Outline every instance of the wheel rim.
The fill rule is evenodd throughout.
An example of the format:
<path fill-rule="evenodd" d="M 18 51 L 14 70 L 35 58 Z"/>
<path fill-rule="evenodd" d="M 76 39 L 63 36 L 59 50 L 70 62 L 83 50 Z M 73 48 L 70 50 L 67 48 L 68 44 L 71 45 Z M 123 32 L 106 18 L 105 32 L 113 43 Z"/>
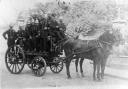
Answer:
<path fill-rule="evenodd" d="M 25 64 L 24 61 L 25 57 L 23 51 L 20 47 L 15 45 L 15 46 L 10 47 L 7 51 L 5 57 L 5 61 L 7 69 L 13 74 L 17 74 L 21 72 L 23 69 Z"/>
<path fill-rule="evenodd" d="M 31 66 L 32 64 L 32 69 L 34 74 L 39 77 L 44 75 L 46 71 L 46 63 L 44 59 L 45 58 L 39 57 L 35 57 L 33 60 Z"/>
<path fill-rule="evenodd" d="M 63 62 L 62 61 L 58 61 L 50 65 L 50 68 L 53 73 L 58 73 L 62 71 L 63 67 Z"/>

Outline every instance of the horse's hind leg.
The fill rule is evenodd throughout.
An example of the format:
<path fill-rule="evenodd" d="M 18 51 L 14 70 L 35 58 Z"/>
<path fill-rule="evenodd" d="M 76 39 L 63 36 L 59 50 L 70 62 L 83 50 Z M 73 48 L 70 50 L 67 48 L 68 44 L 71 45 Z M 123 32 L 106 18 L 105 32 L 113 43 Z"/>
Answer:
<path fill-rule="evenodd" d="M 96 80 L 96 62 L 94 60 L 93 67 L 93 80 Z"/>
<path fill-rule="evenodd" d="M 103 80 L 104 77 L 104 73 L 105 67 L 102 63 L 101 66 L 101 77 Z"/>
<path fill-rule="evenodd" d="M 83 70 L 82 66 L 84 58 L 83 57 L 80 61 L 80 68 L 81 76 L 84 77 Z"/>
<path fill-rule="evenodd" d="M 67 76 L 69 80 L 71 77 L 69 67 L 70 67 L 70 63 L 72 59 L 71 57 L 67 59 L 66 60 L 66 66 Z"/>
<path fill-rule="evenodd" d="M 101 67 L 100 62 L 98 62 L 97 65 L 97 78 L 99 81 L 101 76 L 100 75 L 100 65 Z"/>

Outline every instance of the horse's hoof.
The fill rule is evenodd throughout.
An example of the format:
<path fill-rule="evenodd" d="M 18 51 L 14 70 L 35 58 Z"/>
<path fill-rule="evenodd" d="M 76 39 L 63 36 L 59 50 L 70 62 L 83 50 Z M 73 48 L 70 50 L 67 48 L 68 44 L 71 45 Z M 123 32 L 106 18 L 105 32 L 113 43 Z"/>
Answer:
<path fill-rule="evenodd" d="M 97 78 L 98 80 L 99 83 L 101 80 L 101 78 Z"/>
<path fill-rule="evenodd" d="M 99 79 L 98 78 L 97 82 L 101 82 L 103 80 Z"/>
<path fill-rule="evenodd" d="M 101 75 L 101 79 L 104 79 L 104 77 L 105 76 Z"/>
<path fill-rule="evenodd" d="M 83 74 L 80 76 L 85 77 Z"/>
<path fill-rule="evenodd" d="M 80 78 L 80 76 L 78 75 L 75 76 L 78 78 Z"/>
<path fill-rule="evenodd" d="M 77 71 L 76 75 L 79 79 L 80 78 L 79 73 Z"/>
<path fill-rule="evenodd" d="M 102 79 L 104 79 L 103 75 L 101 78 Z"/>
<path fill-rule="evenodd" d="M 98 82 L 99 81 L 101 80 L 101 75 L 97 75 Z"/>
<path fill-rule="evenodd" d="M 96 81 L 96 78 L 94 76 L 93 80 Z"/>
<path fill-rule="evenodd" d="M 71 79 L 70 75 L 69 77 L 68 75 L 68 79 Z"/>

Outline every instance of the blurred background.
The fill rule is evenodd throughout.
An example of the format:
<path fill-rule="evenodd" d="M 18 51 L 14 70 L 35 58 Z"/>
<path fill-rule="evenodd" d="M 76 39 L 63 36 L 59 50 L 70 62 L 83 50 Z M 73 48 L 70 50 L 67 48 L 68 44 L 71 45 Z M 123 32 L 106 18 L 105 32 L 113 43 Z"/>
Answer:
<path fill-rule="evenodd" d="M 127 31 L 128 25 L 128 1 L 126 0 L 0 0 L 0 39 L 1 43 L 0 50 L 1 55 L 4 55 L 5 52 L 7 47 L 6 44 L 6 40 L 3 39 L 2 34 L 3 32 L 9 28 L 9 25 L 13 25 L 13 27 L 16 31 L 17 30 L 19 26 L 25 26 L 27 21 L 29 17 L 33 15 L 44 16 L 45 14 L 54 13 L 56 14 L 56 20 L 59 18 L 61 18 L 66 26 L 67 30 L 66 31 L 67 34 L 74 37 L 78 34 L 82 32 L 86 32 L 85 33 L 91 29 L 92 27 L 95 29 L 106 30 L 110 29 L 109 30 L 115 29 L 118 34 L 119 38 L 120 45 L 118 47 L 114 47 L 113 54 L 113 55 L 117 56 L 126 57 L 128 56 L 128 51 L 127 53 L 128 47 L 128 29 Z"/>

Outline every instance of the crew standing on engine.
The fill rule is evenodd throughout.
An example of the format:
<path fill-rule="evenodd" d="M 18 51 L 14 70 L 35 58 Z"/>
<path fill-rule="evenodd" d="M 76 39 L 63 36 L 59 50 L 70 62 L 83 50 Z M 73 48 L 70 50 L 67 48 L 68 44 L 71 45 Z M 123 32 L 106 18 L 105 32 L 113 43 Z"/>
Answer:
<path fill-rule="evenodd" d="M 26 33 L 24 29 L 23 30 L 23 26 L 19 26 L 19 29 L 17 33 L 17 37 L 19 40 L 18 39 L 18 44 L 21 44 L 19 45 L 24 46 L 25 50 L 27 49 L 26 46 L 26 41 L 25 43 L 26 37 Z"/>
<path fill-rule="evenodd" d="M 7 43 L 8 47 L 9 47 L 15 44 L 16 34 L 15 29 L 14 31 L 13 26 L 10 26 L 9 30 L 5 31 L 3 34 L 4 39 L 8 40 L 7 41 Z"/>
<path fill-rule="evenodd" d="M 26 35 L 26 39 L 28 51 L 33 51 L 32 38 L 32 22 L 31 18 L 30 18 L 27 23 L 26 27 L 25 28 Z"/>

